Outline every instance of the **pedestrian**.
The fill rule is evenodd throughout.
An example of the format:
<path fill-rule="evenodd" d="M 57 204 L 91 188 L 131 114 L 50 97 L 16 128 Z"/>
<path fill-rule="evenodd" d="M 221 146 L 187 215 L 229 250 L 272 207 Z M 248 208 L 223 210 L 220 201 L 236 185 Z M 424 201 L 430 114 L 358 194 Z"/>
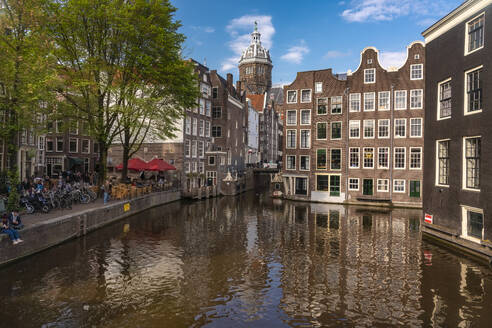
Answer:
<path fill-rule="evenodd" d="M 109 201 L 112 189 L 112 185 L 110 180 L 108 179 L 107 179 L 103 186 L 104 195 L 103 200 L 104 198 L 104 204 L 105 204 Z"/>
<path fill-rule="evenodd" d="M 18 230 L 22 229 L 24 226 L 22 223 L 21 218 L 18 211 L 17 210 L 13 210 L 9 216 L 8 220 L 9 224 L 10 227 L 15 229 Z"/>
<path fill-rule="evenodd" d="M 8 219 L 6 214 L 2 215 L 2 220 L 0 224 L 0 233 L 7 234 L 11 240 L 14 246 L 15 245 L 22 242 L 24 242 L 23 241 L 20 237 L 18 232 L 14 229 L 13 229 L 9 226 Z"/>

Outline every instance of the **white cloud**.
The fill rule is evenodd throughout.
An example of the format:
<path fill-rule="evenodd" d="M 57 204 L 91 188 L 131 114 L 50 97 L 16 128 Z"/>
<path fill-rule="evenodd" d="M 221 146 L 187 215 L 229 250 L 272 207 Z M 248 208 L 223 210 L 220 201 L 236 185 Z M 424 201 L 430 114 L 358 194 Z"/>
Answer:
<path fill-rule="evenodd" d="M 205 27 L 204 30 L 204 32 L 209 33 L 214 33 L 215 31 L 215 29 L 211 27 Z"/>
<path fill-rule="evenodd" d="M 416 17 L 433 16 L 439 17 L 454 8 L 455 4 L 448 0 L 434 0 L 430 1 L 426 0 L 353 0 L 348 3 L 349 8 L 343 11 L 341 15 L 344 19 L 350 22 L 386 21 L 389 21 L 402 16 L 407 16 L 411 15 Z"/>
<path fill-rule="evenodd" d="M 305 41 L 303 40 L 302 39 L 300 45 L 290 47 L 287 52 L 287 53 L 281 56 L 280 58 L 285 61 L 297 64 L 301 63 L 305 55 L 309 53 L 310 49 L 305 45 Z"/>
<path fill-rule="evenodd" d="M 407 53 L 408 52 L 405 51 L 401 52 L 380 52 L 379 55 L 379 59 L 380 63 L 384 68 L 388 69 L 393 67 L 398 68 L 403 65 L 407 57 Z"/>
<path fill-rule="evenodd" d="M 190 26 L 191 29 L 207 33 L 214 33 L 215 31 L 216 30 L 212 27 L 208 26 L 192 26 L 194 25 Z"/>
<path fill-rule="evenodd" d="M 266 15 L 246 15 L 232 19 L 227 26 L 226 30 L 233 39 L 227 44 L 234 55 L 224 60 L 221 67 L 222 71 L 227 71 L 237 67 L 242 52 L 247 48 L 250 43 L 251 38 L 250 35 L 254 28 L 254 22 L 258 22 L 258 29 L 261 34 L 261 41 L 263 46 L 268 49 L 271 49 L 273 44 L 272 38 L 275 33 L 275 29 L 272 23 L 272 16 Z"/>
<path fill-rule="evenodd" d="M 329 50 L 323 57 L 324 59 L 328 59 L 344 57 L 348 56 L 351 53 L 347 52 L 344 52 L 336 50 Z"/>

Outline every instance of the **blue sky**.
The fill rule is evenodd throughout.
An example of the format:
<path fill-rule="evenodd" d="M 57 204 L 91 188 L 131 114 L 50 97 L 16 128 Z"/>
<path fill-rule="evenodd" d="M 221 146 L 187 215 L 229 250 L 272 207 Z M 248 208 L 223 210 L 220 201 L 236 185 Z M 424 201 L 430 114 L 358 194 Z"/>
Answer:
<path fill-rule="evenodd" d="M 406 46 L 417 39 L 423 41 L 421 32 L 463 2 L 462 0 L 317 0 L 292 1 L 254 0 L 245 1 L 223 0 L 210 1 L 193 0 L 171 0 L 173 5 L 178 9 L 176 16 L 184 26 L 179 30 L 187 36 L 183 56 L 203 62 L 206 57 L 207 66 L 211 69 L 217 69 L 220 74 L 233 73 L 235 81 L 238 77 L 237 62 L 243 49 L 249 44 L 249 34 L 253 30 L 254 20 L 258 21 L 258 27 L 262 35 L 262 42 L 270 51 L 274 67 L 272 75 L 274 84 L 292 82 L 299 71 L 333 68 L 334 72 L 345 73 L 348 69 L 355 70 L 359 64 L 361 51 L 368 46 L 374 46 L 380 50 L 380 55 L 383 66 L 388 67 L 401 65 L 406 57 Z"/>

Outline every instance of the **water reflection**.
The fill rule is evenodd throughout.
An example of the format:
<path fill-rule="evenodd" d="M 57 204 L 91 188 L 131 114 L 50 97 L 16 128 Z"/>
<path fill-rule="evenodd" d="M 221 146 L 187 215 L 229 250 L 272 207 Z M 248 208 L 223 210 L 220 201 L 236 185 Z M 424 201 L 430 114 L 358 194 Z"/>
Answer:
<path fill-rule="evenodd" d="M 307 327 L 368 327 L 379 326 L 450 327 L 486 326 L 492 316 L 488 308 L 491 304 L 492 278 L 490 268 L 421 240 L 419 229 L 420 211 L 356 208 L 337 205 L 295 203 L 269 199 L 262 194 L 249 193 L 235 198 L 222 198 L 193 203 L 181 202 L 154 209 L 0 270 L 0 306 L 4 309 L 2 323 L 24 327 L 55 326 L 78 327 L 202 327 L 298 326 Z"/>

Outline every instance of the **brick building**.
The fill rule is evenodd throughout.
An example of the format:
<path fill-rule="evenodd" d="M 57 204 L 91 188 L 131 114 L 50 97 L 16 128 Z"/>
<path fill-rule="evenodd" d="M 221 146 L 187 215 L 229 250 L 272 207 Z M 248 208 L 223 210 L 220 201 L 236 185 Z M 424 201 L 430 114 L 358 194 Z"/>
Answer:
<path fill-rule="evenodd" d="M 334 75 L 330 69 L 317 71 L 300 72 L 292 84 L 284 87 L 284 124 L 285 146 L 283 176 L 288 197 L 313 201 L 402 205 L 407 206 L 420 206 L 422 199 L 421 195 L 423 146 L 423 125 L 424 117 L 423 102 L 425 49 L 422 42 L 413 42 L 407 49 L 407 59 L 404 65 L 398 69 L 385 69 L 379 64 L 378 51 L 371 47 L 363 50 L 359 67 L 352 74 L 349 70 L 347 75 Z"/>
<path fill-rule="evenodd" d="M 482 253 L 486 253 L 489 259 L 492 254 L 492 227 L 490 196 L 492 189 L 492 172 L 489 163 L 492 159 L 492 154 L 486 151 L 492 140 L 490 125 L 492 114 L 487 105 L 492 103 L 490 95 L 492 75 L 490 68 L 492 53 L 492 0 L 468 0 L 422 33 L 426 42 L 426 108 L 424 174 L 424 197 L 423 208 L 426 215 L 423 231 Z"/>

